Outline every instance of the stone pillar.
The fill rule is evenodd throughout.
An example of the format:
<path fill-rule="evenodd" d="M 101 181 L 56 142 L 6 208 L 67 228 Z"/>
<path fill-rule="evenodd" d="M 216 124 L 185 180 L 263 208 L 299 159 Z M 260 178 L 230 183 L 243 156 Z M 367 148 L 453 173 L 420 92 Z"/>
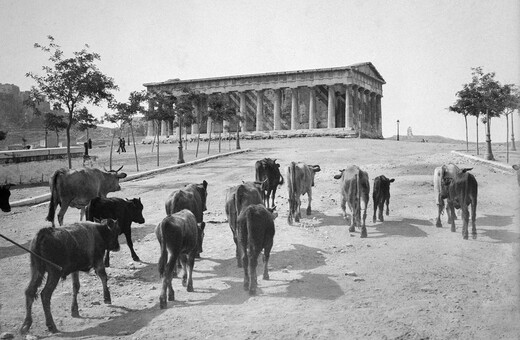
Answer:
<path fill-rule="evenodd" d="M 370 97 L 371 101 L 372 115 L 372 124 L 371 129 L 377 136 L 377 124 L 378 126 L 377 119 L 376 100 L 376 94 L 375 92 L 371 92 Z"/>
<path fill-rule="evenodd" d="M 382 119 L 381 100 L 381 95 L 377 95 L 376 98 L 376 110 L 378 119 L 377 122 L 377 127 L 378 137 L 382 137 Z"/>
<path fill-rule="evenodd" d="M 174 133 L 173 122 L 172 120 L 168 120 L 167 123 L 167 135 L 169 136 L 173 136 Z"/>
<path fill-rule="evenodd" d="M 161 131 L 160 135 L 162 136 L 166 136 L 167 134 L 167 121 L 162 120 L 160 123 L 161 123 L 161 128 L 160 132 Z"/>
<path fill-rule="evenodd" d="M 298 128 L 299 105 L 298 104 L 298 90 L 297 88 L 293 88 L 291 92 L 292 92 L 291 100 L 292 98 L 291 107 L 291 130 L 294 130 Z"/>
<path fill-rule="evenodd" d="M 357 97 L 358 91 L 358 86 L 356 85 L 352 85 L 352 128 L 355 130 L 359 129 L 358 128 L 358 122 L 359 114 L 358 116 L 359 107 L 358 102 L 359 104 L 358 95 Z"/>
<path fill-rule="evenodd" d="M 199 132 L 199 124 L 198 124 L 200 121 L 200 109 L 198 104 L 194 101 L 192 103 L 193 109 L 193 113 L 195 118 L 195 122 L 191 125 L 191 133 L 194 134 L 198 134 Z"/>
<path fill-rule="evenodd" d="M 348 129 L 352 129 L 353 123 L 352 119 L 352 115 L 353 109 L 352 111 L 351 91 L 351 86 L 347 85 L 346 84 L 345 93 L 345 128 Z"/>
<path fill-rule="evenodd" d="M 310 87 L 309 90 L 309 129 L 315 129 L 316 127 L 316 91 L 315 87 Z"/>
<path fill-rule="evenodd" d="M 330 128 L 335 128 L 335 100 L 336 102 L 334 86 L 332 85 L 328 87 L 328 118 L 327 127 Z"/>
<path fill-rule="evenodd" d="M 358 112 L 359 127 L 363 132 L 365 128 L 366 110 L 366 109 L 364 101 L 365 101 L 364 88 L 360 87 L 358 87 L 358 94 L 357 92 L 358 98 Z M 360 115 L 359 112 L 360 112 L 362 113 Z"/>
<path fill-rule="evenodd" d="M 273 130 L 281 130 L 281 102 L 282 100 L 281 89 L 275 89 L 274 92 L 274 125 Z"/>
<path fill-rule="evenodd" d="M 263 106 L 264 95 L 263 90 L 257 90 L 256 93 L 257 98 L 256 113 L 256 131 L 263 131 Z"/>
<path fill-rule="evenodd" d="M 240 124 L 241 124 L 241 132 L 247 132 L 247 125 L 246 118 L 247 114 L 246 97 L 246 92 L 241 92 L 239 93 L 240 101 L 240 116 L 241 116 L 243 120 Z"/>
<path fill-rule="evenodd" d="M 153 137 L 154 135 L 153 120 L 149 120 L 148 122 L 147 120 L 147 137 Z"/>

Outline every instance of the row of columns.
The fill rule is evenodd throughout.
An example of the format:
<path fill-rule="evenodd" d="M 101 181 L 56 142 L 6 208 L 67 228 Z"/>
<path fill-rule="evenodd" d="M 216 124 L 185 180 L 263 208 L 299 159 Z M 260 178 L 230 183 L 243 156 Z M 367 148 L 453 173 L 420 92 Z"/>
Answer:
<path fill-rule="evenodd" d="M 345 89 L 345 111 L 344 113 L 345 129 L 362 130 L 365 134 L 369 132 L 377 136 L 382 136 L 381 95 L 357 85 L 343 85 L 339 84 L 334 86 L 328 86 L 327 109 L 327 128 L 336 128 L 336 113 L 337 95 L 338 89 Z M 256 122 L 255 131 L 264 131 L 264 108 L 265 90 L 256 90 Z M 274 89 L 273 108 L 273 130 L 281 130 L 282 89 Z M 308 110 L 309 116 L 309 129 L 313 129 L 317 128 L 316 120 L 317 100 L 317 87 L 309 87 L 309 94 Z M 290 129 L 294 130 L 298 128 L 299 106 L 299 88 L 291 88 L 291 106 Z M 246 92 L 239 92 L 239 115 L 244 116 L 247 111 Z M 164 136 L 173 134 L 172 122 L 162 121 L 160 127 L 160 135 Z M 150 136 L 153 135 L 153 122 L 149 122 L 147 134 Z M 200 117 L 201 109 L 207 109 L 194 105 L 195 114 Z M 199 129 L 198 124 L 192 124 L 192 133 L 198 133 Z M 247 128 L 246 124 L 241 124 L 241 132 L 247 132 Z M 211 118 L 208 118 L 207 125 L 207 131 L 210 131 L 211 125 Z M 229 122 L 224 122 L 224 129 L 229 126 Z"/>

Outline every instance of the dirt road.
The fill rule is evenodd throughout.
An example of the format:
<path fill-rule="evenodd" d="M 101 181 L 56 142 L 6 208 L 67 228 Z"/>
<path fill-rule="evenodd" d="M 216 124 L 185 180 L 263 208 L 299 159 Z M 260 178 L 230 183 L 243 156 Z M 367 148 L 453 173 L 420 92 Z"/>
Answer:
<path fill-rule="evenodd" d="M 202 339 L 517 339 L 520 332 L 519 253 L 519 191 L 513 174 L 473 162 L 448 152 L 461 145 L 327 138 L 244 141 L 243 148 L 253 148 L 251 152 L 123 184 L 123 190 L 113 196 L 130 198 L 141 197 L 144 205 L 145 225 L 133 225 L 134 246 L 142 262 L 133 262 L 125 243 L 113 256 L 108 273 L 113 305 L 103 305 L 101 283 L 93 273 L 80 275 L 80 318 L 70 317 L 71 279 L 59 284 L 51 302 L 54 318 L 61 333 L 51 336 L 46 330 L 40 299 L 34 304 L 31 334 L 38 337 L 153 339 L 163 338 Z M 284 169 L 292 160 L 321 165 L 322 170 L 316 176 L 311 215 L 291 227 L 287 223 L 287 191 L 285 186 L 278 190 L 276 201 L 279 213 L 270 264 L 271 281 L 263 281 L 260 275 L 258 295 L 252 298 L 242 289 L 243 271 L 236 267 L 233 242 L 224 211 L 224 190 L 243 180 L 254 180 L 254 162 L 264 157 L 276 158 Z M 160 281 L 157 269 L 160 248 L 152 230 L 164 216 L 164 200 L 173 189 L 204 179 L 209 182 L 206 234 L 202 259 L 195 263 L 193 294 L 186 292 L 178 279 L 173 282 L 177 301 L 169 303 L 167 310 L 160 310 L 158 304 Z M 479 184 L 479 202 L 477 212 L 478 240 L 463 241 L 461 233 L 461 219 L 457 220 L 457 232 L 452 234 L 443 215 L 443 228 L 435 228 L 436 207 L 433 196 L 432 174 L 435 167 L 448 162 L 474 167 L 473 173 Z M 338 183 L 332 175 L 349 164 L 355 164 L 367 171 L 371 179 L 381 174 L 396 179 L 391 188 L 390 214 L 384 222 L 371 223 L 372 202 L 367 220 L 368 239 L 360 239 L 359 232 L 349 233 L 340 212 Z M 0 239 L 0 332 L 17 332 L 25 313 L 24 289 L 29 279 L 29 255 Z M 21 207 L 0 216 L 0 233 L 27 245 L 39 228 L 49 225 L 44 221 L 47 203 L 36 207 Z M 64 218 L 67 223 L 79 218 L 78 210 L 70 210 Z"/>

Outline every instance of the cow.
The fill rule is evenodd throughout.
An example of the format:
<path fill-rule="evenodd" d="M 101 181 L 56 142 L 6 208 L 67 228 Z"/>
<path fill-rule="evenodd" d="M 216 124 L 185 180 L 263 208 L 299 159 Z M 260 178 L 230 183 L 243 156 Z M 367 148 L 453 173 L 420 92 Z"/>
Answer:
<path fill-rule="evenodd" d="M 517 179 L 518 184 L 520 187 L 520 164 L 514 164 L 516 165 L 512 165 L 512 167 L 515 171 L 516 169 Z"/>
<path fill-rule="evenodd" d="M 259 253 L 264 250 L 263 260 L 264 264 L 263 277 L 264 280 L 269 280 L 268 267 L 268 263 L 275 233 L 274 219 L 278 216 L 274 211 L 275 207 L 267 209 L 263 204 L 253 204 L 244 208 L 237 219 L 237 238 L 239 247 L 241 251 L 241 256 L 244 272 L 244 289 L 249 291 L 249 295 L 255 295 L 257 286 L 257 276 L 256 272 Z"/>
<path fill-rule="evenodd" d="M 159 300 L 161 309 L 165 309 L 167 305 L 166 298 L 166 290 L 168 290 L 168 301 L 175 301 L 175 295 L 171 283 L 173 277 L 177 277 L 176 268 L 177 261 L 179 260 L 183 268 L 183 275 L 182 284 L 186 287 L 188 292 L 193 292 L 193 286 L 192 273 L 194 265 L 194 260 L 197 254 L 199 247 L 199 235 L 202 231 L 196 220 L 194 215 L 189 209 L 185 209 L 167 216 L 158 225 L 155 230 L 155 233 L 160 245 L 161 253 L 158 265 L 159 274 L 163 278 L 161 291 Z"/>
<path fill-rule="evenodd" d="M 4 212 L 9 212 L 11 211 L 11 207 L 9 202 L 10 194 L 11 196 L 10 187 L 14 186 L 14 184 L 3 184 L 5 185 L 0 185 L 0 209 Z"/>
<path fill-rule="evenodd" d="M 277 187 L 284 184 L 284 179 L 279 170 L 280 164 L 276 164 L 276 159 L 266 158 L 260 160 L 255 163 L 256 182 L 265 182 L 265 189 L 263 194 L 264 198 L 264 205 L 269 208 L 269 199 L 271 196 L 271 206 L 275 205 L 274 203 Z"/>
<path fill-rule="evenodd" d="M 472 169 L 463 169 L 453 177 L 447 176 L 443 178 L 441 185 L 441 197 L 447 197 L 447 205 L 450 211 L 454 211 L 454 208 L 462 210 L 462 214 L 463 226 L 462 231 L 463 239 L 468 239 L 468 228 L 470 213 L 467 206 L 471 205 L 472 238 L 477 239 L 476 223 L 475 225 L 478 190 L 478 184 L 474 176 L 467 171 Z M 456 231 L 454 218 L 451 221 L 451 231 L 454 232 Z"/>
<path fill-rule="evenodd" d="M 94 168 L 89 168 L 71 169 L 63 168 L 55 171 L 50 180 L 51 199 L 50 200 L 48 214 L 46 220 L 52 222 L 52 226 L 55 226 L 54 221 L 55 211 L 58 204 L 60 205 L 60 210 L 58 213 L 58 221 L 60 226 L 63 225 L 63 218 L 69 206 L 81 209 L 80 221 L 85 213 L 85 208 L 91 200 L 96 197 L 106 197 L 109 192 L 114 192 L 120 190 L 119 180 L 126 177 L 126 173 L 119 173 L 122 167 L 114 171 L 104 171 Z"/>
<path fill-rule="evenodd" d="M 438 207 L 436 223 L 436 227 L 441 228 L 442 224 L 440 218 L 445 206 L 449 225 L 453 220 L 457 219 L 454 209 L 446 205 L 444 201 L 447 198 L 442 196 L 441 192 L 443 179 L 447 177 L 451 178 L 455 178 L 455 176 L 463 171 L 468 171 L 473 168 L 467 168 L 461 169 L 454 164 L 450 163 L 450 164 L 445 165 L 435 168 L 434 173 L 433 179 L 434 189 L 434 194 L 437 207 Z"/>
<path fill-rule="evenodd" d="M 96 219 L 113 219 L 118 221 L 121 234 L 125 233 L 126 241 L 131 253 L 132 258 L 135 262 L 140 260 L 134 249 L 131 234 L 131 225 L 133 221 L 140 224 L 146 223 L 142 213 L 143 209 L 143 205 L 140 198 L 135 198 L 131 200 L 113 197 L 114 198 L 96 197 L 90 201 L 86 208 L 86 219 L 89 221 L 93 221 Z M 109 258 L 110 250 L 107 250 L 105 258 L 105 267 L 110 267 Z"/>
<path fill-rule="evenodd" d="M 299 223 L 301 215 L 300 210 L 301 203 L 300 196 L 307 194 L 308 200 L 307 215 L 311 215 L 312 188 L 314 185 L 314 181 L 315 173 L 321 171 L 320 165 L 310 165 L 300 162 L 297 163 L 291 162 L 287 169 L 286 174 L 288 188 L 289 202 L 289 208 L 288 223 L 292 224 L 293 220 Z"/>
<path fill-rule="evenodd" d="M 41 293 L 41 298 L 47 326 L 49 331 L 53 333 L 59 332 L 51 314 L 50 304 L 52 295 L 60 279 L 64 279 L 72 273 L 72 280 L 73 294 L 71 310 L 72 317 L 79 317 L 77 297 L 80 288 L 79 271 L 89 272 L 92 267 L 101 280 L 103 288 L 104 303 L 111 304 L 111 300 L 103 258 L 106 250 L 119 251 L 118 236 L 120 232 L 117 221 L 108 219 L 97 223 L 88 221 L 75 223 L 61 228 L 48 227 L 40 229 L 32 240 L 30 249 L 33 253 L 30 258 L 31 278 L 28 286 L 25 291 L 26 301 L 26 316 L 20 330 L 21 335 L 27 333 L 32 324 L 32 305 L 37 296 L 37 291 L 47 273 L 46 283 Z M 53 265 L 41 259 L 49 260 Z"/>
<path fill-rule="evenodd" d="M 165 203 L 166 214 L 169 215 L 180 211 L 186 209 L 190 210 L 194 215 L 198 224 L 202 231 L 199 235 L 199 248 L 197 253 L 197 257 L 200 257 L 200 253 L 203 252 L 203 243 L 205 224 L 203 221 L 203 212 L 207 210 L 206 204 L 207 196 L 207 190 L 208 182 L 204 180 L 201 184 L 187 184 L 184 188 L 177 190 L 170 194 Z"/>
<path fill-rule="evenodd" d="M 380 175 L 374 179 L 373 196 L 372 194 L 374 208 L 373 219 L 373 223 L 377 222 L 376 221 L 376 212 L 379 207 L 379 212 L 378 217 L 381 222 L 385 221 L 384 220 L 383 215 L 384 205 L 386 202 L 386 215 L 389 216 L 389 210 L 390 188 L 390 184 L 396 180 L 394 179 L 388 179 L 385 175 Z"/>
<path fill-rule="evenodd" d="M 353 165 L 339 171 L 341 172 L 333 177 L 336 179 L 341 179 L 340 187 L 341 201 L 341 206 L 344 218 L 347 219 L 346 206 L 347 202 L 351 213 L 350 225 L 349 232 L 355 232 L 355 227 L 361 227 L 361 238 L 367 238 L 367 232 L 365 222 L 367 214 L 367 208 L 369 201 L 369 197 L 370 187 L 368 174 L 355 165 Z"/>
<path fill-rule="evenodd" d="M 241 255 L 237 237 L 237 221 L 238 217 L 242 211 L 244 209 L 248 206 L 254 204 L 263 204 L 263 196 L 262 183 L 258 182 L 246 182 L 228 189 L 226 192 L 225 210 L 230 228 L 232 232 L 234 242 L 236 246 L 236 258 L 238 267 L 242 267 L 242 257 Z"/>

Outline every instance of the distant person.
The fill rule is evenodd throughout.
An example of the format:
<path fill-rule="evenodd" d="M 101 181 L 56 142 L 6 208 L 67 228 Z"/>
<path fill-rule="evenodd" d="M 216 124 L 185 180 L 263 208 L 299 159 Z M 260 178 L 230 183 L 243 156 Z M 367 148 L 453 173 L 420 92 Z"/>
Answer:
<path fill-rule="evenodd" d="M 124 137 L 123 137 L 121 141 L 121 152 L 126 152 L 126 145 Z"/>
<path fill-rule="evenodd" d="M 121 137 L 119 137 L 118 144 L 117 154 L 118 153 L 122 152 L 121 151 Z"/>
<path fill-rule="evenodd" d="M 88 148 L 91 149 L 92 149 L 92 141 L 89 137 L 88 142 Z"/>

